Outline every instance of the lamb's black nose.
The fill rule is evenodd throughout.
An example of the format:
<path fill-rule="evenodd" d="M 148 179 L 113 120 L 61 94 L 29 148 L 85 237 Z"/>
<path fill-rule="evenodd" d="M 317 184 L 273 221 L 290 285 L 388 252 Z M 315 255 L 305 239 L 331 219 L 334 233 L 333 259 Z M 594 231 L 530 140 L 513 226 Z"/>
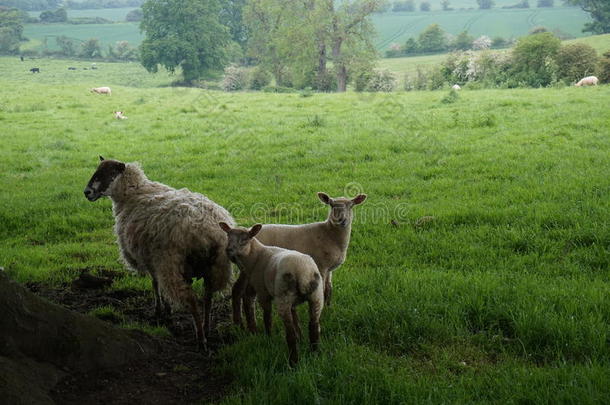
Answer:
<path fill-rule="evenodd" d="M 84 192 L 85 196 L 87 197 L 93 192 L 89 189 L 85 189 Z"/>

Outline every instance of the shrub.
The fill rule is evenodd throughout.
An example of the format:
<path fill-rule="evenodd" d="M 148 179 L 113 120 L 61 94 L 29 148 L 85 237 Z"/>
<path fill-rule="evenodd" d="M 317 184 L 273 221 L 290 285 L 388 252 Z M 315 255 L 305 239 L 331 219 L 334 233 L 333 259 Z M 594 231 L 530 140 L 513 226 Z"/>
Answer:
<path fill-rule="evenodd" d="M 528 86 L 537 87 L 546 86 L 552 83 L 556 78 L 556 65 L 554 59 L 558 52 L 561 46 L 560 40 L 551 33 L 544 32 L 520 38 L 513 50 L 512 54 L 513 60 L 513 72 L 515 76 L 515 80 Z"/>
<path fill-rule="evenodd" d="M 441 103 L 446 104 L 450 104 L 455 102 L 459 99 L 459 95 L 457 91 L 453 89 L 451 89 L 449 93 L 442 99 L 441 98 Z"/>
<path fill-rule="evenodd" d="M 392 10 L 394 12 L 406 11 L 410 12 L 415 11 L 415 5 L 414 0 L 409 0 L 405 1 L 398 1 L 394 2 Z"/>
<path fill-rule="evenodd" d="M 453 48 L 459 50 L 467 50 L 472 48 L 474 40 L 474 37 L 470 36 L 467 31 L 462 31 L 455 39 L 453 43 Z"/>
<path fill-rule="evenodd" d="M 125 20 L 129 22 L 137 22 L 141 21 L 143 17 L 143 13 L 142 9 L 134 9 L 129 12 L 126 16 Z"/>
<path fill-rule="evenodd" d="M 492 39 L 491 46 L 493 48 L 502 48 L 507 46 L 508 45 L 508 41 L 501 37 L 497 36 Z"/>
<path fill-rule="evenodd" d="M 483 35 L 473 41 L 472 45 L 472 49 L 477 50 L 485 50 L 490 48 L 492 43 L 491 39 L 487 36 Z"/>
<path fill-rule="evenodd" d="M 429 2 L 425 1 L 420 3 L 420 11 L 425 12 L 430 11 L 431 7 Z"/>
<path fill-rule="evenodd" d="M 224 75 L 222 83 L 222 87 L 224 91 L 234 91 L 241 90 L 246 88 L 247 80 L 247 73 L 245 69 L 234 65 L 229 65 L 224 70 Z"/>
<path fill-rule="evenodd" d="M 537 3 L 537 7 L 541 8 L 544 7 L 553 7 L 554 5 L 554 0 L 538 0 Z"/>
<path fill-rule="evenodd" d="M 445 32 L 441 28 L 438 24 L 432 24 L 425 29 L 419 36 L 418 41 L 418 47 L 420 51 L 425 52 L 439 52 L 444 51 L 447 47 Z"/>
<path fill-rule="evenodd" d="M 557 53 L 555 60 L 557 64 L 557 70 L 558 78 L 569 82 L 573 82 L 577 81 L 583 77 L 593 74 L 596 70 L 598 59 L 595 49 L 586 44 L 575 43 L 562 46 Z"/>
<path fill-rule="evenodd" d="M 374 70 L 371 72 L 366 85 L 366 90 L 372 92 L 390 92 L 394 90 L 397 84 L 396 79 L 393 73 L 385 69 L 380 70 Z"/>
<path fill-rule="evenodd" d="M 477 4 L 478 4 L 480 9 L 490 9 L 494 6 L 495 2 L 492 0 L 477 0 Z"/>
<path fill-rule="evenodd" d="M 265 86 L 262 90 L 267 93 L 292 93 L 296 91 L 294 89 L 289 87 L 276 85 L 277 86 Z"/>
<path fill-rule="evenodd" d="M 606 51 L 601 59 L 599 64 L 598 77 L 601 83 L 610 83 L 610 51 Z"/>
<path fill-rule="evenodd" d="M 260 66 L 255 67 L 250 74 L 249 88 L 253 90 L 260 90 L 269 85 L 271 81 L 271 74 L 266 70 Z"/>

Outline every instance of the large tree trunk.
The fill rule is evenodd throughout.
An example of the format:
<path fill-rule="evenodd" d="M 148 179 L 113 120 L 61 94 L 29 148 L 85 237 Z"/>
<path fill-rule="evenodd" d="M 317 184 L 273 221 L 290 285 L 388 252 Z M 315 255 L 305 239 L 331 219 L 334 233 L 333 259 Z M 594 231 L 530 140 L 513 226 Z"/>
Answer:
<path fill-rule="evenodd" d="M 140 359 L 147 358 L 158 350 L 157 344 L 144 333 L 119 329 L 91 317 L 76 313 L 40 298 L 8 278 L 4 272 L 0 271 L 0 399 L 2 403 L 19 404 L 53 404 L 48 392 L 68 372 L 85 372 L 97 369 L 115 367 Z"/>
<path fill-rule="evenodd" d="M 327 64 L 326 45 L 323 41 L 323 39 L 318 39 L 318 66 L 317 71 L 318 83 L 322 83 L 327 72 Z"/>
<path fill-rule="evenodd" d="M 347 69 L 345 65 L 341 60 L 341 54 L 342 38 L 336 38 L 333 43 L 333 51 L 332 49 L 333 57 L 333 61 L 335 66 L 337 78 L 337 92 L 345 92 L 347 83 Z"/>

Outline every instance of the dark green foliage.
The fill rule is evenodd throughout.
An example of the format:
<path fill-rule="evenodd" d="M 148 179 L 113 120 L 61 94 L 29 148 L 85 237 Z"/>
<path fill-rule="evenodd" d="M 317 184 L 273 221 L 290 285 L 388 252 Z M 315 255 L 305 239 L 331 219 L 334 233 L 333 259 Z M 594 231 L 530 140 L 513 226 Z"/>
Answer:
<path fill-rule="evenodd" d="M 521 1 L 513 5 L 508 6 L 504 6 L 501 8 L 508 9 L 521 9 L 528 8 L 530 7 L 529 2 L 528 0 L 521 0 Z"/>
<path fill-rule="evenodd" d="M 491 48 L 501 48 L 505 47 L 508 43 L 508 41 L 501 37 L 494 37 L 492 40 Z"/>
<path fill-rule="evenodd" d="M 451 89 L 447 95 L 441 99 L 441 103 L 446 104 L 450 104 L 454 103 L 459 100 L 459 96 L 458 92 L 454 89 Z"/>
<path fill-rule="evenodd" d="M 129 22 L 137 22 L 142 20 L 143 14 L 142 9 L 134 9 L 136 10 L 131 10 L 126 16 L 125 20 Z"/>
<path fill-rule="evenodd" d="M 54 11 L 47 10 L 42 12 L 39 17 L 41 23 L 56 23 L 65 22 L 68 20 L 66 8 L 60 8 Z"/>
<path fill-rule="evenodd" d="M 101 46 L 99 40 L 96 38 L 92 38 L 81 44 L 81 50 L 79 56 L 84 58 L 91 59 L 101 58 L 102 56 Z"/>
<path fill-rule="evenodd" d="M 480 9 L 491 9 L 495 4 L 494 0 L 477 0 L 477 4 L 478 4 Z"/>
<path fill-rule="evenodd" d="M 65 56 L 74 56 L 76 53 L 76 43 L 71 39 L 65 36 L 59 36 L 55 38 L 57 44 L 61 51 L 61 54 Z"/>
<path fill-rule="evenodd" d="M 600 60 L 599 64 L 598 79 L 599 79 L 601 83 L 610 83 L 610 51 L 604 53 L 602 58 Z"/>
<path fill-rule="evenodd" d="M 431 6 L 429 2 L 425 1 L 420 3 L 420 11 L 426 12 L 431 10 Z"/>
<path fill-rule="evenodd" d="M 585 11 L 591 14 L 592 22 L 586 23 L 583 32 L 590 32 L 594 34 L 599 34 L 610 33 L 610 1 L 606 0 L 568 0 L 570 4 L 578 5 Z"/>
<path fill-rule="evenodd" d="M 0 53 L 10 53 L 8 54 L 16 53 L 19 49 L 19 45 L 23 37 L 23 27 L 21 13 L 15 9 L 0 9 Z"/>
<path fill-rule="evenodd" d="M 450 7 L 450 0 L 443 0 L 441 1 L 442 9 L 445 11 L 449 11 L 454 9 Z"/>
<path fill-rule="evenodd" d="M 414 0 L 407 0 L 405 1 L 395 1 L 393 4 L 392 11 L 395 12 L 400 12 L 402 11 L 411 12 L 415 11 L 415 5 Z"/>
<path fill-rule="evenodd" d="M 143 14 L 141 28 L 145 34 L 145 38 L 140 47 L 141 62 L 146 69 L 151 72 L 156 72 L 160 64 L 173 73 L 180 66 L 185 82 L 191 82 L 200 78 L 207 72 L 222 68 L 225 62 L 226 56 L 225 49 L 230 39 L 228 29 L 220 23 L 219 17 L 220 9 L 220 4 L 218 0 L 169 0 L 162 2 L 150 0 L 142 6 Z"/>
<path fill-rule="evenodd" d="M 441 52 L 446 50 L 447 46 L 445 33 L 442 29 L 438 24 L 432 24 L 425 29 L 419 36 L 418 41 L 418 50 L 421 52 Z"/>
<path fill-rule="evenodd" d="M 231 39 L 237 43 L 242 47 L 244 47 L 248 38 L 248 33 L 247 28 L 243 21 L 243 11 L 246 1 L 247 0 L 223 0 L 220 16 L 220 22 L 229 28 Z"/>
<path fill-rule="evenodd" d="M 546 7 L 553 7 L 554 5 L 554 0 L 537 0 L 537 7 L 541 8 Z"/>
<path fill-rule="evenodd" d="M 466 50 L 471 49 L 474 40 L 473 36 L 469 35 L 467 31 L 462 31 L 455 39 L 453 43 L 452 47 L 457 50 Z"/>
<path fill-rule="evenodd" d="M 512 70 L 515 76 L 515 80 L 528 86 L 537 87 L 549 85 L 555 78 L 555 73 L 554 59 L 560 49 L 561 41 L 551 33 L 544 32 L 520 38 L 513 50 L 513 65 Z"/>
<path fill-rule="evenodd" d="M 250 74 L 249 88 L 253 90 L 260 90 L 266 86 L 270 84 L 272 78 L 270 73 L 259 66 L 255 67 Z"/>
<path fill-rule="evenodd" d="M 556 56 L 558 78 L 570 82 L 575 82 L 584 77 L 594 74 L 596 70 L 598 59 L 596 51 L 590 46 L 585 44 L 575 43 L 562 46 Z"/>

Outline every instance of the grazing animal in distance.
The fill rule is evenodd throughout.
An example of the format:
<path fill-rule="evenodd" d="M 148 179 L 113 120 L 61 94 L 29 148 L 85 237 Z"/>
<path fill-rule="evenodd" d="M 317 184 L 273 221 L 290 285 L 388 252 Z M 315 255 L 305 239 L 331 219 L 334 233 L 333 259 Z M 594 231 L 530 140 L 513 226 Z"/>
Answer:
<path fill-rule="evenodd" d="M 461 90 L 461 88 L 458 84 L 454 84 L 452 87 L 452 89 L 457 91 L 460 90 Z"/>
<path fill-rule="evenodd" d="M 598 78 L 595 76 L 589 76 L 582 79 L 574 85 L 577 87 L 586 86 L 594 86 L 598 85 Z"/>
<path fill-rule="evenodd" d="M 74 71 L 78 69 L 75 67 L 68 67 L 68 70 L 71 70 Z"/>
<path fill-rule="evenodd" d="M 350 199 L 342 197 L 332 198 L 325 193 L 319 192 L 318 197 L 323 203 L 329 205 L 330 210 L 326 221 L 299 225 L 266 224 L 257 235 L 257 240 L 268 246 L 275 246 L 297 251 L 311 256 L 317 265 L 324 282 L 324 297 L 325 305 L 330 305 L 332 294 L 332 271 L 339 267 L 345 260 L 350 240 L 353 215 L 353 207 L 364 202 L 367 197 L 366 194 L 361 194 L 354 198 Z M 233 287 L 232 295 L 233 319 L 235 324 L 241 324 L 241 306 L 244 278 L 240 275 Z"/>
<path fill-rule="evenodd" d="M 231 264 L 226 252 L 227 235 L 218 227 L 218 222 L 234 223 L 231 215 L 222 207 L 203 195 L 184 188 L 178 190 L 161 183 L 149 180 L 137 163 L 125 163 L 115 160 L 107 160 L 100 156 L 101 161 L 84 190 L 85 197 L 92 202 L 104 196 L 111 198 L 115 220 L 114 231 L 117 237 L 121 257 L 128 268 L 151 276 L 157 317 L 167 316 L 171 308 L 185 307 L 193 317 L 196 339 L 199 347 L 205 347 L 206 339 L 204 331 L 209 332 L 212 297 L 214 293 L 223 289 L 227 286 L 232 273 Z M 204 314 L 202 318 L 197 297 L 191 286 L 193 278 L 204 280 Z"/>
<path fill-rule="evenodd" d="M 24 61 L 24 57 L 22 56 L 20 56 L 20 61 L 23 62 Z"/>
<path fill-rule="evenodd" d="M 112 92 L 111 91 L 110 87 L 99 87 L 95 88 L 92 88 L 90 91 L 93 93 L 102 94 L 106 94 L 110 96 Z"/>
<path fill-rule="evenodd" d="M 126 117 L 122 111 L 114 111 L 114 117 L 119 120 L 128 119 L 128 117 Z"/>
<path fill-rule="evenodd" d="M 40 68 L 36 67 L 33 68 L 32 69 L 31 67 L 30 72 L 35 73 L 40 73 Z"/>
<path fill-rule="evenodd" d="M 323 287 L 322 278 L 315 262 L 310 256 L 296 251 L 262 244 L 255 237 L 260 231 L 263 225 L 257 224 L 249 229 L 239 227 L 233 228 L 224 222 L 219 222 L 220 227 L 228 234 L 227 255 L 240 269 L 240 277 L 244 276 L 247 280 L 244 290 L 246 301 L 244 305 L 248 326 L 251 332 L 257 331 L 254 313 L 254 298 L 257 298 L 262 308 L 266 333 L 271 334 L 271 304 L 274 299 L 278 313 L 284 323 L 290 363 L 293 367 L 298 361 L 297 341 L 302 335 L 295 306 L 307 301 L 309 305 L 309 337 L 311 349 L 315 351 L 319 345 L 320 331 L 319 319 L 324 305 Z"/>

